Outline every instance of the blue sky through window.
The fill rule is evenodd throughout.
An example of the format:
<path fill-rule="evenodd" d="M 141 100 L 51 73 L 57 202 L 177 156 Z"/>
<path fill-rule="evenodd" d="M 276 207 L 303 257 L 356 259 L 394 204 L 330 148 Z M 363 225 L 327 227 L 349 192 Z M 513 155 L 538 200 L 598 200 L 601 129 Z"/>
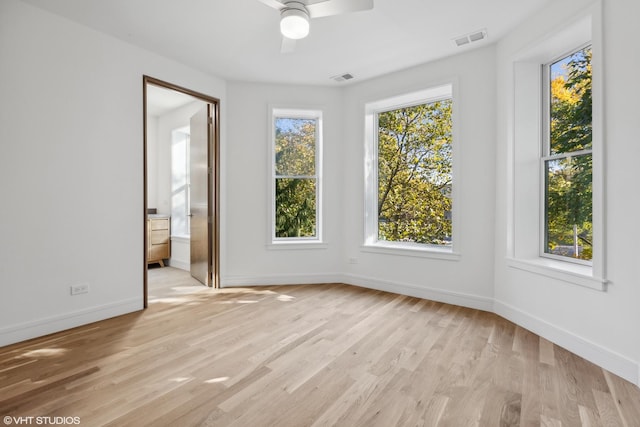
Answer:
<path fill-rule="evenodd" d="M 587 47 L 567 56 L 552 64 L 550 67 L 551 81 L 560 76 L 564 77 L 565 82 L 568 77 L 568 64 L 573 60 L 579 61 L 584 58 L 586 53 L 591 47 Z"/>
<path fill-rule="evenodd" d="M 304 124 L 309 123 L 313 123 L 314 121 L 313 119 L 293 118 L 288 118 L 280 117 L 275 120 L 276 131 L 285 132 L 289 132 L 297 130 L 301 128 Z"/>

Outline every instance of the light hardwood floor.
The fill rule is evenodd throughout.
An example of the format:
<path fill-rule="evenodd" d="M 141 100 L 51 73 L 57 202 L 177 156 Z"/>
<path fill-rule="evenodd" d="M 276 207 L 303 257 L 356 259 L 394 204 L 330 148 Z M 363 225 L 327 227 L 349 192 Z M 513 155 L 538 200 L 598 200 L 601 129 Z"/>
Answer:
<path fill-rule="evenodd" d="M 0 349 L 0 416 L 80 417 L 81 426 L 332 426 L 640 426 L 640 389 L 569 352 L 493 314 L 410 297 L 337 284 L 213 290 L 196 286 L 179 274 L 151 299 L 148 310 L 123 316 Z"/>

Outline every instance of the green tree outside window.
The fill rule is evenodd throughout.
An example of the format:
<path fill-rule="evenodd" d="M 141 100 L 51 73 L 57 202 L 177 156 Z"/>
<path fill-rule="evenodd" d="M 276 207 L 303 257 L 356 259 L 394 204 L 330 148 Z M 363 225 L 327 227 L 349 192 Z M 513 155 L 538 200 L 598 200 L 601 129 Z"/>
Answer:
<path fill-rule="evenodd" d="M 301 238 L 316 237 L 317 229 L 316 207 L 317 203 L 316 147 L 317 125 L 316 119 L 277 117 L 275 123 L 275 238 Z"/>
<path fill-rule="evenodd" d="M 550 65 L 550 121 L 548 155 L 543 159 L 546 173 L 545 192 L 545 253 L 591 261 L 593 251 L 592 206 L 592 93 L 591 47 L 586 47 Z"/>
<path fill-rule="evenodd" d="M 407 242 L 436 245 L 451 245 L 452 225 L 451 217 L 452 203 L 451 195 L 452 175 L 452 99 L 443 99 L 435 102 L 412 106 L 384 112 L 378 113 L 378 240 L 384 241 Z"/>

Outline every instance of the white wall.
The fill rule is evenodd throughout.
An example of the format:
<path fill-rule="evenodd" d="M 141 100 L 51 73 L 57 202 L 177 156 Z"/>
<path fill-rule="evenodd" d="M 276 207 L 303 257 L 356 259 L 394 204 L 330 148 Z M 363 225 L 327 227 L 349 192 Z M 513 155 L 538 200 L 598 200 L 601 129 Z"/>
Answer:
<path fill-rule="evenodd" d="M 342 240 L 341 231 L 342 213 L 343 142 L 342 133 L 342 98 L 340 90 L 330 88 L 243 83 L 228 83 L 228 118 L 228 181 L 231 185 L 227 193 L 226 213 L 227 217 L 227 268 L 222 273 L 222 285 L 236 285 L 282 283 L 319 283 L 336 280 L 336 273 L 341 270 Z M 288 108 L 322 109 L 324 126 L 324 193 L 323 197 L 324 219 L 324 237 L 327 247 L 320 249 L 269 249 L 267 245 L 269 236 L 270 180 L 268 168 L 270 156 L 269 125 L 269 105 Z"/>
<path fill-rule="evenodd" d="M 592 2 L 588 0 L 563 0 L 555 2 L 530 19 L 498 44 L 497 69 L 498 92 L 497 119 L 498 136 L 495 271 L 495 290 L 496 312 L 638 384 L 638 362 L 640 358 L 640 312 L 638 305 L 640 298 L 640 280 L 637 244 L 640 234 L 635 213 L 640 212 L 640 199 L 637 195 L 636 184 L 640 176 L 637 160 L 640 156 L 640 146 L 637 142 L 640 129 L 636 99 L 640 93 L 640 81 L 637 77 L 640 61 L 636 47 L 627 41 L 640 13 L 640 2 L 633 0 L 604 1 L 604 81 L 606 212 L 605 275 L 610 282 L 607 292 L 600 292 L 508 267 L 505 261 L 509 223 L 508 210 L 511 173 L 509 166 L 509 143 L 512 126 L 509 108 L 513 93 L 513 67 L 511 58 L 520 50 L 540 41 L 550 32 L 555 32 Z"/>
<path fill-rule="evenodd" d="M 158 144 L 158 118 L 154 116 L 148 116 L 147 119 L 147 208 L 157 208 L 158 204 L 158 153 L 159 149 Z"/>
<path fill-rule="evenodd" d="M 495 118 L 493 106 L 495 102 L 495 56 L 494 47 L 490 46 L 371 80 L 349 87 L 346 91 L 344 107 L 345 119 L 344 157 L 345 173 L 343 211 L 343 233 L 345 240 L 345 252 L 341 267 L 347 272 L 347 282 L 489 310 L 493 291 L 492 254 L 486 247 L 493 245 Z M 364 104 L 394 96 L 431 87 L 451 80 L 456 79 L 459 96 L 453 103 L 458 112 L 458 132 L 453 143 L 460 146 L 459 156 L 454 159 L 458 166 L 453 178 L 457 197 L 454 201 L 456 213 L 459 217 L 458 228 L 454 230 L 454 238 L 461 257 L 456 261 L 362 252 L 364 222 Z M 347 258 L 357 258 L 358 264 L 347 264 Z"/>
<path fill-rule="evenodd" d="M 143 308 L 143 179 L 142 78 L 145 74 L 225 100 L 227 84 L 223 81 L 15 0 L 3 0 L 0 4 L 0 140 L 1 147 L 0 164 L 0 287 L 0 345 L 17 341 Z M 69 286 L 88 282 L 91 291 L 84 295 L 70 296 Z"/>

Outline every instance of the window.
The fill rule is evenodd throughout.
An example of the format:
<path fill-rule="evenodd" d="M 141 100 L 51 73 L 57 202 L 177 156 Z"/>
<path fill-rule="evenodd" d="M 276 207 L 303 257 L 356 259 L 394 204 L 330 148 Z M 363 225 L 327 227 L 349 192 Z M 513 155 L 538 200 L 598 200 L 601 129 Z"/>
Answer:
<path fill-rule="evenodd" d="M 190 129 L 188 127 L 172 130 L 171 155 L 171 227 L 172 235 L 190 236 L 190 146 L 190 145 Z"/>
<path fill-rule="evenodd" d="M 513 115 L 506 118 L 513 131 L 507 154 L 509 161 L 507 215 L 507 258 L 509 267 L 565 282 L 600 290 L 606 290 L 604 196 L 603 86 L 602 23 L 601 3 L 596 3 L 535 44 L 513 54 Z"/>
<path fill-rule="evenodd" d="M 449 84 L 418 92 L 373 103 L 366 105 L 367 147 L 367 218 L 365 246 L 393 247 L 406 249 L 451 251 L 453 227 L 453 133 L 453 86 Z"/>
<path fill-rule="evenodd" d="M 542 159 L 544 174 L 544 202 L 543 253 L 564 259 L 588 261 L 592 260 L 593 244 L 592 197 L 592 103 L 591 46 L 586 46 L 545 66 L 546 106 L 547 112 Z"/>
<path fill-rule="evenodd" d="M 317 242 L 321 241 L 320 224 L 320 161 L 322 126 L 322 115 L 320 111 L 274 109 L 272 113 L 273 134 L 272 181 L 273 206 L 272 215 L 272 242 Z"/>

